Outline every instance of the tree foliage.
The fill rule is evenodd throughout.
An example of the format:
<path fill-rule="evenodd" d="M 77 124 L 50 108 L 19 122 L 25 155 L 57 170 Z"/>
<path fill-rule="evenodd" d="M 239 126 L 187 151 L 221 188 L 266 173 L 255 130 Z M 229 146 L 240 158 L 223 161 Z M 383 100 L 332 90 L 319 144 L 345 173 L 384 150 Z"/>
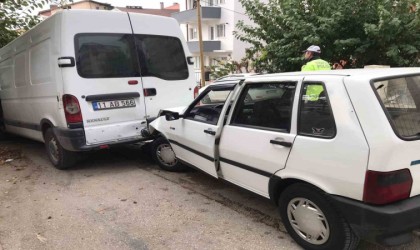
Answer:
<path fill-rule="evenodd" d="M 348 62 L 346 66 L 359 67 L 370 64 L 376 64 L 396 66 L 420 66 L 420 0 L 414 0 L 269 0 L 267 4 L 262 3 L 258 0 L 240 0 L 248 15 L 255 25 L 248 25 L 243 22 L 237 24 L 238 31 L 234 32 L 235 36 L 240 40 L 248 42 L 252 45 L 251 50 L 259 55 L 256 61 L 262 71 L 275 72 L 300 70 L 302 63 L 302 50 L 313 44 L 320 45 L 322 50 L 322 58 L 332 63 L 342 61 Z"/>
<path fill-rule="evenodd" d="M 210 70 L 212 78 L 216 79 L 223 76 L 234 73 L 246 73 L 259 71 L 260 70 L 256 68 L 258 65 L 258 56 L 253 54 L 250 50 L 246 50 L 246 56 L 239 61 L 232 60 L 231 58 L 227 60 L 217 60 L 216 58 L 217 64 L 210 67 Z"/>
<path fill-rule="evenodd" d="M 48 1 L 46 0 L 2 0 L 0 3 L 0 47 L 2 47 L 17 37 L 21 34 L 40 22 L 40 20 L 34 13 L 35 10 L 43 7 Z"/>

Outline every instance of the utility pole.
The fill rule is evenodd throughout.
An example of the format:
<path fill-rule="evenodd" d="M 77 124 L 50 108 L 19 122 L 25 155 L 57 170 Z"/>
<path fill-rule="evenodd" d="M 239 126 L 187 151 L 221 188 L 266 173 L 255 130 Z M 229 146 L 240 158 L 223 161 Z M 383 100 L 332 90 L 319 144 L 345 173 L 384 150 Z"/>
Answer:
<path fill-rule="evenodd" d="M 201 75 L 200 88 L 205 86 L 205 79 L 204 64 L 203 45 L 202 35 L 201 16 L 201 5 L 200 0 L 197 0 L 197 10 L 198 28 L 199 41 L 200 59 L 200 71 Z"/>

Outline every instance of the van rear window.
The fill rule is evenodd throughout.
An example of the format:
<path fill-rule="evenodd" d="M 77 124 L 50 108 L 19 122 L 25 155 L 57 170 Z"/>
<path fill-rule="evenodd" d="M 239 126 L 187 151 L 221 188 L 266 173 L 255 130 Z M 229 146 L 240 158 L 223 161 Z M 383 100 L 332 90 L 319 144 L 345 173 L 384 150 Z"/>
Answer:
<path fill-rule="evenodd" d="M 396 78 L 377 81 L 373 83 L 374 89 L 385 110 L 393 128 L 398 136 L 404 139 L 420 139 L 420 76 L 408 76 L 406 77 Z"/>
<path fill-rule="evenodd" d="M 85 78 L 107 78 L 140 76 L 139 71 L 138 63 L 134 53 L 135 49 L 133 36 L 129 34 L 78 34 L 75 38 L 76 54 L 77 68 L 79 75 Z"/>
<path fill-rule="evenodd" d="M 177 37 L 173 37 L 150 35 L 135 35 L 136 42 L 140 63 L 142 76 L 153 76 L 167 80 L 182 80 L 188 78 L 189 74 L 184 51 L 181 42 Z"/>
<path fill-rule="evenodd" d="M 148 35 L 116 34 L 77 34 L 75 38 L 77 69 L 79 75 L 85 78 L 103 78 L 147 76 L 151 76 L 167 80 L 183 80 L 189 77 L 188 68 L 184 51 L 180 40 L 175 37 Z"/>

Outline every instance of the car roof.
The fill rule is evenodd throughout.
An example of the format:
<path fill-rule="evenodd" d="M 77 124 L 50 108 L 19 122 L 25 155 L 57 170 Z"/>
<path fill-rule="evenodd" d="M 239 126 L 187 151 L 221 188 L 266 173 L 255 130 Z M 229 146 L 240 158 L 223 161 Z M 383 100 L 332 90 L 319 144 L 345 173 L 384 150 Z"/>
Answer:
<path fill-rule="evenodd" d="M 240 80 L 236 81 L 233 81 L 221 82 L 217 84 L 213 84 L 207 85 L 207 88 L 212 90 L 216 90 L 231 89 L 235 87 L 240 81 Z"/>
<path fill-rule="evenodd" d="M 420 74 L 420 67 L 407 67 L 405 68 L 376 68 L 354 69 L 335 70 L 323 71 L 318 71 L 296 72 L 279 73 L 260 75 L 250 76 L 246 78 L 246 82 L 262 81 L 273 78 L 277 77 L 290 76 L 301 76 L 324 75 L 342 77 L 347 77 L 355 79 L 360 79 L 369 81 L 375 79 L 396 77 L 400 76 L 409 75 Z"/>
<path fill-rule="evenodd" d="M 241 80 L 245 79 L 245 77 L 256 75 L 260 74 L 258 73 L 241 73 L 239 74 L 232 74 L 221 77 L 215 80 L 215 82 L 217 82 L 227 80 L 234 80 L 238 79 Z"/>

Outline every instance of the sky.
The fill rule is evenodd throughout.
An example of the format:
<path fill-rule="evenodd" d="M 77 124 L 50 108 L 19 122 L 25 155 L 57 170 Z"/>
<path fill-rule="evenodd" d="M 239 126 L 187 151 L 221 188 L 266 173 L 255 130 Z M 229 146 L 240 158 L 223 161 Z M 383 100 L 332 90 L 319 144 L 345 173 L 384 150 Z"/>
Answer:
<path fill-rule="evenodd" d="M 160 7 L 160 2 L 164 2 L 164 7 L 170 6 L 175 2 L 186 1 L 184 0 L 94 0 L 96 1 L 110 4 L 113 6 L 123 7 L 128 6 L 141 6 L 144 8 L 150 8 L 159 9 Z"/>

